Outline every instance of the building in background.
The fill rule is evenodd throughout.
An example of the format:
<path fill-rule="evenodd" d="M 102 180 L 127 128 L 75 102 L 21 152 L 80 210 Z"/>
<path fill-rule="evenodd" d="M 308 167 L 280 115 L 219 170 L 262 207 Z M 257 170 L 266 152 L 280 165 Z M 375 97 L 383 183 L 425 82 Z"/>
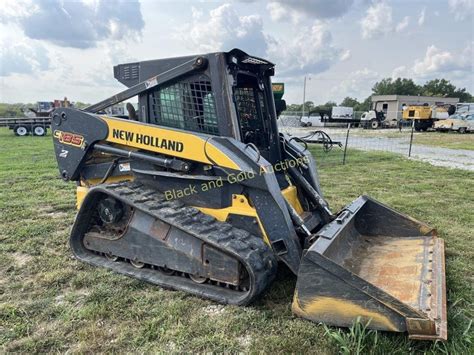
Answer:
<path fill-rule="evenodd" d="M 422 96 L 394 95 L 372 95 L 371 99 L 372 103 L 371 108 L 372 110 L 384 112 L 386 116 L 385 121 L 397 121 L 402 119 L 402 114 L 403 106 L 420 105 L 432 106 L 433 105 L 439 106 L 444 105 L 455 105 L 459 102 L 459 98 L 442 97 Z"/>

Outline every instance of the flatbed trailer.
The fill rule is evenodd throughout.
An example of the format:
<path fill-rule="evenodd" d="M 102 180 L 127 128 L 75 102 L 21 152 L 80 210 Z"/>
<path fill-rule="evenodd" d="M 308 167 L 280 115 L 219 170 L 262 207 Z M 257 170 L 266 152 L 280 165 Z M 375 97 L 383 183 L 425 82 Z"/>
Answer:
<path fill-rule="evenodd" d="M 26 117 L 4 118 L 0 118 L 0 127 L 7 127 L 14 132 L 15 135 L 20 136 L 26 136 L 30 135 L 39 136 L 45 136 L 48 129 L 51 125 L 51 117 Z"/>

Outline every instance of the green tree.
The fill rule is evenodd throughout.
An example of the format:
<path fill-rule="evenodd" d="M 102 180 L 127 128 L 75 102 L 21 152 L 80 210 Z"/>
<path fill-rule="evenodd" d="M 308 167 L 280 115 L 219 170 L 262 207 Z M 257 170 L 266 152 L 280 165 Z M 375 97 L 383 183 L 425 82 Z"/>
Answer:
<path fill-rule="evenodd" d="M 378 95 L 396 95 L 394 94 L 403 95 L 418 95 L 422 93 L 422 87 L 416 84 L 412 79 L 404 78 L 398 78 L 394 80 L 391 78 L 384 78 L 380 82 L 376 82 L 372 89 L 373 94 Z"/>
<path fill-rule="evenodd" d="M 427 82 L 423 85 L 423 95 L 431 96 L 450 97 L 455 97 L 459 98 L 461 102 L 471 101 L 472 97 L 471 94 L 467 92 L 465 88 L 456 88 L 449 80 L 444 79 L 434 79 Z"/>
<path fill-rule="evenodd" d="M 27 105 L 21 104 L 22 103 L 12 104 L 4 103 L 0 103 L 0 117 L 23 117 L 24 115 L 23 111 L 25 110 Z"/>
<path fill-rule="evenodd" d="M 307 112 L 311 111 L 314 107 L 314 102 L 312 101 L 307 101 L 304 103 L 305 111 Z"/>
<path fill-rule="evenodd" d="M 81 102 L 80 101 L 76 101 L 75 103 L 74 101 L 74 106 L 79 109 L 83 109 L 89 106 L 90 106 L 90 104 Z"/>
<path fill-rule="evenodd" d="M 313 111 L 329 110 L 329 111 L 331 110 L 333 106 L 337 106 L 337 103 L 333 101 L 329 101 L 324 104 L 315 106 L 314 107 Z"/>
<path fill-rule="evenodd" d="M 369 110 L 370 109 L 371 101 L 371 96 L 369 96 L 362 102 L 355 106 L 354 107 L 354 111 L 359 112 L 364 112 Z"/>
<path fill-rule="evenodd" d="M 301 111 L 301 109 L 302 105 L 296 104 L 287 104 L 287 108 L 286 111 L 291 112 L 296 112 Z"/>
<path fill-rule="evenodd" d="M 359 105 L 361 105 L 360 104 L 357 99 L 349 97 L 345 97 L 343 101 L 340 104 L 340 106 L 350 107 L 354 107 L 353 108 Z"/>

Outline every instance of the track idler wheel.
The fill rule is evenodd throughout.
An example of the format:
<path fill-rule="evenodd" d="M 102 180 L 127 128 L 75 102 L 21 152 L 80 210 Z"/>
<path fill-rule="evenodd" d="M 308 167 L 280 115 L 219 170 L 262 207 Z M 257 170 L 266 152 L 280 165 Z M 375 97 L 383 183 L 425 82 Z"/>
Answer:
<path fill-rule="evenodd" d="M 111 253 L 105 253 L 105 257 L 109 260 L 114 262 L 118 261 L 119 257 Z"/>
<path fill-rule="evenodd" d="M 163 273 L 167 275 L 171 276 L 175 274 L 175 270 L 170 269 L 165 266 L 166 267 L 157 267 L 158 270 Z"/>
<path fill-rule="evenodd" d="M 189 276 L 191 280 L 199 284 L 201 284 L 205 283 L 208 279 L 204 277 L 196 275 L 192 275 L 190 274 Z"/>
<path fill-rule="evenodd" d="M 144 263 L 137 260 L 130 260 L 130 264 L 136 268 L 139 269 L 143 268 L 145 265 Z"/>
<path fill-rule="evenodd" d="M 113 224 L 119 222 L 122 217 L 124 213 L 123 206 L 121 202 L 111 197 L 108 197 L 99 202 L 98 207 L 98 213 L 101 220 L 104 224 Z"/>

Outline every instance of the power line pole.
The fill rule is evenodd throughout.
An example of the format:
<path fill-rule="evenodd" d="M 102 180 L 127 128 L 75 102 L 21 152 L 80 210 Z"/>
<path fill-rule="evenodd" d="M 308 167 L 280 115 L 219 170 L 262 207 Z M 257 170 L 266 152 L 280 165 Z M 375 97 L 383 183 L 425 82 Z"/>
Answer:
<path fill-rule="evenodd" d="M 305 102 L 306 86 L 306 74 L 304 77 L 304 81 L 303 98 L 302 114 L 302 118 L 304 117 L 305 111 Z"/>

